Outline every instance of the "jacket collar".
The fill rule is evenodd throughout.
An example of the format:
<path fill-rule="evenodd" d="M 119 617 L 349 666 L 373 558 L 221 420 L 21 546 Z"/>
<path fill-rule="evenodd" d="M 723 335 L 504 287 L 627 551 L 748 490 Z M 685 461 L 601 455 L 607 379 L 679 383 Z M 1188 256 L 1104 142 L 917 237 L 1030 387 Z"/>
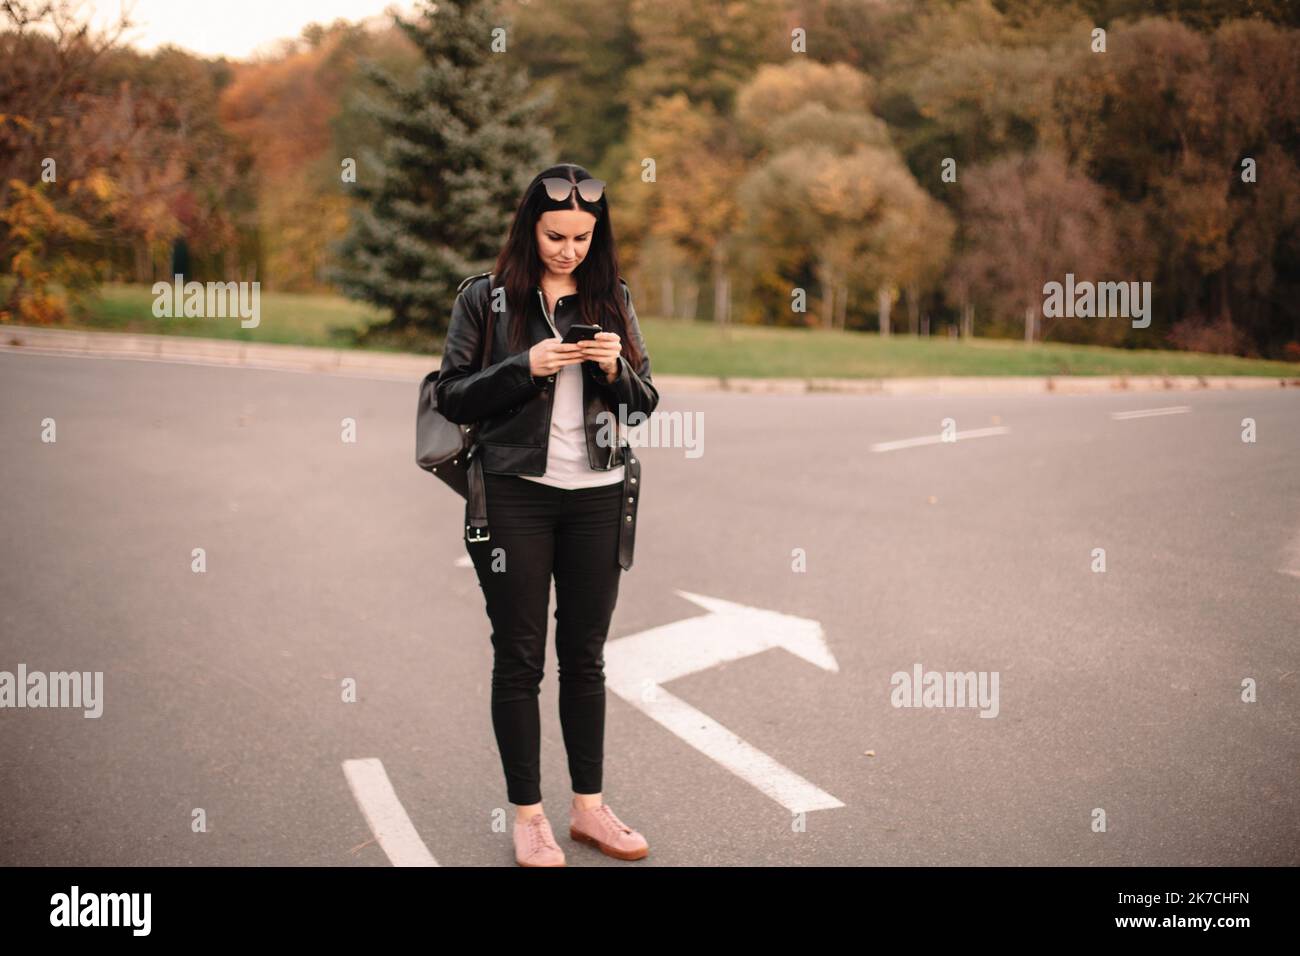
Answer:
<path fill-rule="evenodd" d="M 566 299 L 573 297 L 577 297 L 580 293 L 576 289 L 572 292 L 566 292 L 557 298 Z M 536 290 L 542 292 L 545 296 L 545 291 L 539 282 L 536 286 Z"/>

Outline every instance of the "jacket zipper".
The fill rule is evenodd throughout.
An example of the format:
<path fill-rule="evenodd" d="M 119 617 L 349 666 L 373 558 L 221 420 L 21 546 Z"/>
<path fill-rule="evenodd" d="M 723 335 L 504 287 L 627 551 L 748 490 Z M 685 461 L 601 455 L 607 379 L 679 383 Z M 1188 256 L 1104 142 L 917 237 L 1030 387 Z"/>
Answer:
<path fill-rule="evenodd" d="M 551 316 L 547 311 L 544 295 L 540 287 L 537 290 L 537 291 L 543 314 L 555 337 L 561 337 L 553 322 Z"/>
<path fill-rule="evenodd" d="M 549 436 L 554 403 L 555 389 L 551 389 L 548 396 L 548 410 L 546 427 L 544 433 L 545 437 L 544 452 L 544 464 L 543 475 L 545 472 L 545 465 L 549 452 Z M 547 311 L 545 299 L 542 290 L 538 286 L 537 291 L 543 315 L 547 323 L 556 337 L 560 337 L 550 315 Z"/>

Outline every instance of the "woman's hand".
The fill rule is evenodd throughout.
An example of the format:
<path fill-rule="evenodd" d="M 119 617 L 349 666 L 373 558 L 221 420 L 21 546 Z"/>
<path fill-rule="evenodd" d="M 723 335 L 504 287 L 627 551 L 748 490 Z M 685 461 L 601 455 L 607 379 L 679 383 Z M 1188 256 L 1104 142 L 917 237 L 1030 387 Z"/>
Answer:
<path fill-rule="evenodd" d="M 579 343 L 582 359 L 595 361 L 606 375 L 606 380 L 612 384 L 619 372 L 619 358 L 621 354 L 621 339 L 616 333 L 603 331 L 596 334 L 595 338 Z"/>
<path fill-rule="evenodd" d="M 554 338 L 548 338 L 539 342 L 530 349 L 530 371 L 534 376 L 545 377 L 553 375 L 565 366 L 576 364 L 584 360 L 577 344 L 565 344 Z"/>

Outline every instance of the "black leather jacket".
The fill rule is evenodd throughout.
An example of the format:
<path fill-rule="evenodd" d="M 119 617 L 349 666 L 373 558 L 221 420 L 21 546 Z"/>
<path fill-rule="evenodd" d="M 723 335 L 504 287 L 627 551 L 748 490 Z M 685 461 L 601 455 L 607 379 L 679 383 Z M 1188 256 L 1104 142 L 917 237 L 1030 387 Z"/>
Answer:
<path fill-rule="evenodd" d="M 484 473 L 542 476 L 545 472 L 556 376 L 533 376 L 527 349 L 514 353 L 508 351 L 509 304 L 499 312 L 491 311 L 489 272 L 469 277 L 461 283 L 453 308 L 436 385 L 437 409 L 449 420 L 460 425 L 479 421 L 478 444 Z M 625 446 L 599 440 L 603 422 L 596 416 L 607 411 L 614 421 L 628 417 L 638 411 L 649 417 L 660 399 L 651 377 L 651 365 L 626 283 L 620 279 L 629 318 L 629 330 L 643 359 L 635 370 L 624 355 L 619 356 L 619 376 L 609 384 L 596 361 L 583 361 L 583 402 L 588 463 L 595 470 L 610 470 L 624 464 Z M 554 318 L 546 316 L 541 288 L 536 289 L 537 302 L 528 308 L 527 329 L 529 347 L 556 334 Z M 479 356 L 484 321 L 494 320 L 491 355 L 480 371 Z M 555 304 L 556 317 L 578 309 L 578 294 L 562 296 Z"/>

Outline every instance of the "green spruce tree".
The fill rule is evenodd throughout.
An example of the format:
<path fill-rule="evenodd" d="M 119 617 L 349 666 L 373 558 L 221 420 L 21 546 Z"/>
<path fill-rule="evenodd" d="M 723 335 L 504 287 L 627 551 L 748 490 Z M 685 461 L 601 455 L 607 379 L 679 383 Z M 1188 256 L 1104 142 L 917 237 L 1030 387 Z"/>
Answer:
<path fill-rule="evenodd" d="M 527 72 L 513 64 L 510 27 L 494 0 L 426 0 L 413 21 L 395 15 L 395 23 L 417 46 L 422 59 L 411 81 L 371 64 L 364 71 L 374 90 L 362 105 L 382 134 L 377 144 L 357 144 L 356 184 L 345 184 L 357 198 L 347 235 L 336 248 L 337 264 L 330 277 L 346 295 L 388 309 L 392 318 L 367 329 L 362 340 L 426 348 L 445 332 L 457 286 L 465 276 L 492 269 L 521 194 L 536 172 L 554 161 L 553 136 L 536 118 L 550 101 L 549 92 L 530 96 Z"/>

